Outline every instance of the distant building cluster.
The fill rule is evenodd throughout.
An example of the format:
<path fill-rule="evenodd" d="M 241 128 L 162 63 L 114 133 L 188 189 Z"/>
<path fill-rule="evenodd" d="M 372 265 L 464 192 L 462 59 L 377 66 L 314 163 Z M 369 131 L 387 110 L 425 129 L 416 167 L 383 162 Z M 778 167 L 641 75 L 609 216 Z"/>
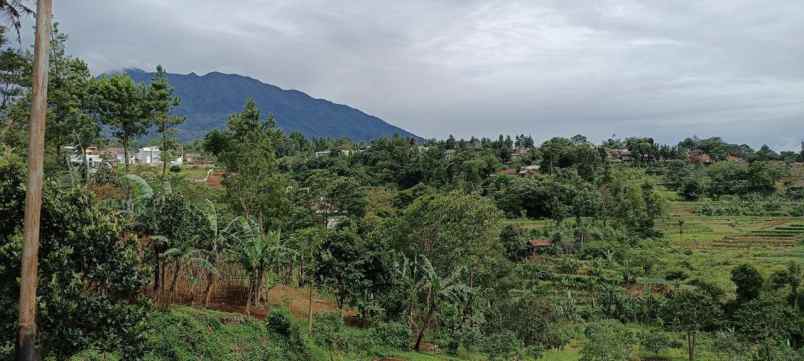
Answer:
<path fill-rule="evenodd" d="M 83 151 L 79 148 L 72 146 L 66 146 L 62 148 L 69 163 L 76 165 L 83 165 L 85 161 L 88 167 L 92 169 L 97 169 L 102 164 L 122 164 L 125 160 L 125 153 L 123 147 L 112 147 L 100 148 L 96 146 L 92 146 L 86 147 Z M 163 163 L 163 153 L 158 146 L 146 146 L 129 152 L 128 164 L 135 165 L 161 166 Z M 181 166 L 185 164 L 196 164 L 203 163 L 204 159 L 200 154 L 190 153 L 185 153 L 173 159 L 168 160 L 168 166 Z"/>

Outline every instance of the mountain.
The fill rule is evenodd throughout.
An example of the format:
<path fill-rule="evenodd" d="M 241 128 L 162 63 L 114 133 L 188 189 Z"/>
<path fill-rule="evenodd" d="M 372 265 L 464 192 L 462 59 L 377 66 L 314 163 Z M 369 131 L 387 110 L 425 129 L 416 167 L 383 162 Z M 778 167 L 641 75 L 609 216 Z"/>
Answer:
<path fill-rule="evenodd" d="M 202 76 L 192 73 L 186 75 L 178 74 L 168 74 L 168 80 L 175 90 L 176 95 L 181 97 L 181 105 L 174 110 L 174 114 L 186 117 L 186 121 L 178 127 L 179 137 L 184 141 L 200 138 L 213 129 L 225 127 L 228 116 L 243 109 L 246 99 L 250 97 L 254 99 L 263 115 L 273 114 L 279 127 L 286 132 L 299 132 L 308 137 L 347 138 L 357 141 L 363 141 L 392 136 L 396 134 L 405 137 L 417 137 L 411 133 L 388 123 L 381 119 L 351 107 L 312 97 L 302 92 L 294 90 L 285 90 L 258 80 L 240 75 L 212 72 Z M 151 81 L 153 74 L 139 69 L 128 69 L 124 71 L 137 82 L 146 83 Z"/>

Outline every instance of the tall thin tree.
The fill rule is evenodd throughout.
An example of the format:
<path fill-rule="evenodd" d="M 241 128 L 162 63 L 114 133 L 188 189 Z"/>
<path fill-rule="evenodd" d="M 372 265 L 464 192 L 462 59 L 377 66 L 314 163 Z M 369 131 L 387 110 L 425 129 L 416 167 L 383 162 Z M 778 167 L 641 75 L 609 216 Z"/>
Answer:
<path fill-rule="evenodd" d="M 151 107 L 153 122 L 157 127 L 160 137 L 160 146 L 162 165 L 162 176 L 165 177 L 167 172 L 167 166 L 174 154 L 177 147 L 176 132 L 175 127 L 184 122 L 184 117 L 176 116 L 170 114 L 171 110 L 180 104 L 180 98 L 174 95 L 174 91 L 167 78 L 167 73 L 163 67 L 159 65 L 151 83 L 149 90 L 149 100 L 151 103 Z"/>
<path fill-rule="evenodd" d="M 51 28 L 52 0 L 39 0 L 37 5 L 35 47 L 32 89 L 32 102 L 29 135 L 28 164 L 28 176 L 24 222 L 24 239 L 20 288 L 18 337 L 16 355 L 17 361 L 32 361 L 40 359 L 35 347 L 36 335 L 36 300 L 38 264 L 39 239 L 42 199 L 44 146 L 45 124 L 47 108 L 47 94 L 49 59 L 49 48 Z"/>

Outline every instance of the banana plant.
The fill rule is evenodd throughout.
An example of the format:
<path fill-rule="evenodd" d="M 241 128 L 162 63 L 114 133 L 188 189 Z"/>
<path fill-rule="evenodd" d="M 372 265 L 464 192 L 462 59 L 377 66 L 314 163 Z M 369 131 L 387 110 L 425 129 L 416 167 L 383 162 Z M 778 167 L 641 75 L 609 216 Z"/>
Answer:
<path fill-rule="evenodd" d="M 445 276 L 439 275 L 428 258 L 423 255 L 412 262 L 403 257 L 402 263 L 397 263 L 395 268 L 398 282 L 400 286 L 407 290 L 408 313 L 409 321 L 416 334 L 416 340 L 413 349 L 419 352 L 424 335 L 428 329 L 440 315 L 441 309 L 445 304 L 452 302 L 467 302 L 469 296 L 472 292 L 471 287 L 467 286 L 463 281 L 465 270 L 462 266 L 449 275 Z"/>
<path fill-rule="evenodd" d="M 183 267 L 194 265 L 200 267 L 209 272 L 217 272 L 212 264 L 205 258 L 204 251 L 196 248 L 195 245 L 197 240 L 193 239 L 185 242 L 181 242 L 174 247 L 169 249 L 160 255 L 160 258 L 164 260 L 172 260 L 174 264 L 174 271 L 171 283 L 170 290 L 171 294 L 175 295 L 177 281 Z"/>
<path fill-rule="evenodd" d="M 133 214 L 139 211 L 146 206 L 147 202 L 154 196 L 153 188 L 142 177 L 135 175 L 129 174 L 121 177 L 121 182 L 123 186 L 127 191 L 128 197 L 126 204 L 126 209 L 128 212 Z"/>
<path fill-rule="evenodd" d="M 215 204 L 207 199 L 207 207 L 201 210 L 209 227 L 209 232 L 205 236 L 205 249 L 203 255 L 210 267 L 207 273 L 207 284 L 204 293 L 204 306 L 208 308 L 215 285 L 219 276 L 218 267 L 222 261 L 224 251 L 229 243 L 239 240 L 239 234 L 233 231 L 237 219 L 234 219 L 225 225 L 220 224 L 221 218 Z"/>
<path fill-rule="evenodd" d="M 264 284 L 266 280 L 265 275 L 271 265 L 283 262 L 291 258 L 296 254 L 291 250 L 281 244 L 281 233 L 277 231 L 272 231 L 264 232 L 257 222 L 249 220 L 242 220 L 242 225 L 245 230 L 246 236 L 237 251 L 240 262 L 247 273 L 249 278 L 249 290 L 247 298 L 246 313 L 250 314 L 252 304 L 257 305 L 260 303 L 262 297 Z"/>

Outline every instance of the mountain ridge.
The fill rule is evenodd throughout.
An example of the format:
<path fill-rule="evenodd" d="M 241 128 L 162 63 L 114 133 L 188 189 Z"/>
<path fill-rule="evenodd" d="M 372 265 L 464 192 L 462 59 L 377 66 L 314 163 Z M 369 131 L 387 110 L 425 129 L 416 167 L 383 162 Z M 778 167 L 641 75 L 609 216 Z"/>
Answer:
<path fill-rule="evenodd" d="M 193 72 L 186 74 L 168 73 L 168 80 L 175 90 L 175 94 L 183 100 L 174 110 L 174 114 L 186 117 L 187 121 L 178 127 L 179 138 L 183 141 L 201 138 L 211 130 L 225 127 L 228 116 L 233 113 L 241 111 L 248 97 L 254 99 L 264 117 L 271 113 L 276 120 L 278 127 L 287 133 L 299 132 L 308 137 L 323 138 L 348 138 L 354 141 L 366 141 L 396 135 L 406 137 L 419 138 L 415 134 L 391 124 L 380 118 L 348 105 L 336 103 L 323 98 L 316 98 L 300 90 L 282 88 L 255 78 L 235 73 L 229 74 L 217 71 L 212 71 L 201 76 Z M 153 73 L 137 68 L 128 68 L 115 72 L 126 74 L 139 83 L 150 83 Z"/>

